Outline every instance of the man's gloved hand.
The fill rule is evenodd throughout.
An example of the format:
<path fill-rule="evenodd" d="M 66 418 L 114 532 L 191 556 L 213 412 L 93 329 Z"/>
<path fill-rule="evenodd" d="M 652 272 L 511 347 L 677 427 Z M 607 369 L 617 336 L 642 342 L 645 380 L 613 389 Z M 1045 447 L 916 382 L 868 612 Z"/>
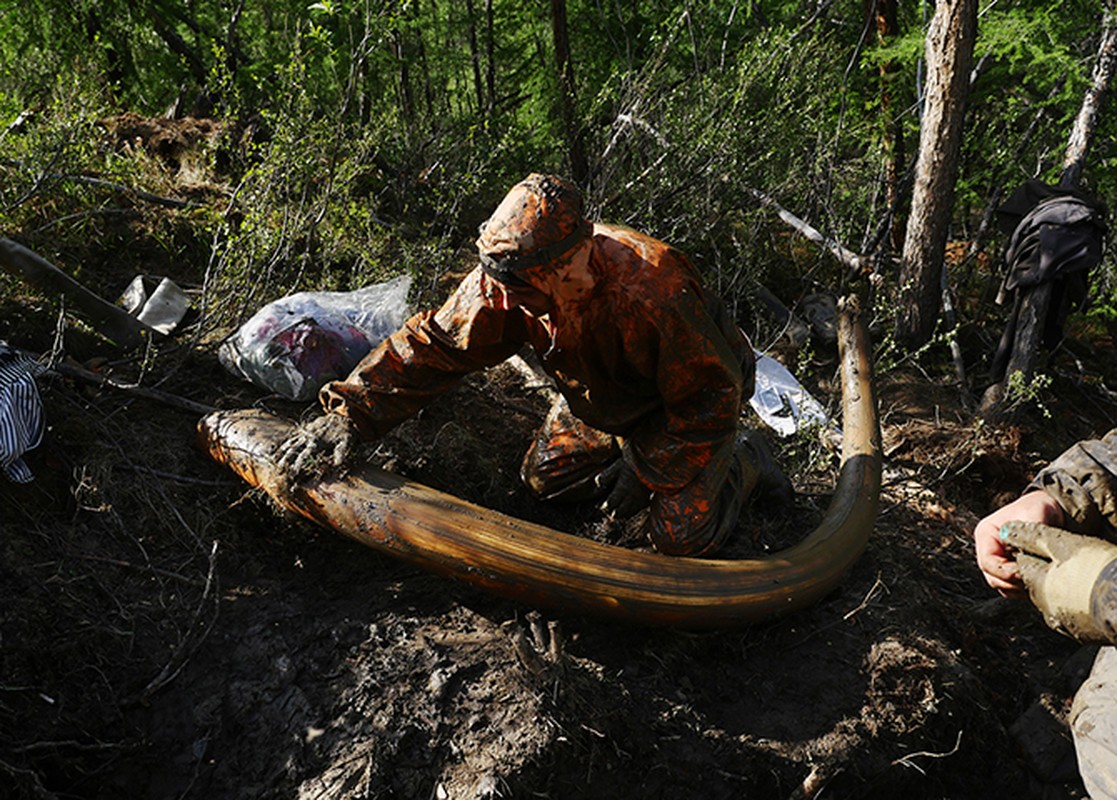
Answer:
<path fill-rule="evenodd" d="M 606 515 L 615 520 L 623 520 L 628 519 L 648 505 L 650 493 L 640 481 L 635 472 L 623 456 L 601 473 L 597 480 L 600 486 L 605 487 L 612 481 L 613 486 L 600 508 Z"/>
<path fill-rule="evenodd" d="M 334 413 L 328 413 L 300 426 L 277 450 L 278 466 L 294 481 L 301 481 L 320 478 L 330 467 L 341 468 L 349 461 L 358 439 L 356 428 L 347 417 Z"/>
<path fill-rule="evenodd" d="M 1080 641 L 1117 643 L 1117 545 L 1096 537 L 1079 535 L 1038 523 L 1009 522 L 1001 527 L 1000 537 L 1008 546 L 1016 550 L 1016 561 L 1022 578 L 1032 600 L 1044 615 L 1049 626 Z"/>

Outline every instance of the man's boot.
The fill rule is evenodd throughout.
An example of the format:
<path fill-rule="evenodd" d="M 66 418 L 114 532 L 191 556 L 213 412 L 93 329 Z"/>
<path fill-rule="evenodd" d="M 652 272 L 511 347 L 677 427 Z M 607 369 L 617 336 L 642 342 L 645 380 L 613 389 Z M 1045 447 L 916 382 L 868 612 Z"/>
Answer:
<path fill-rule="evenodd" d="M 757 477 L 752 496 L 785 508 L 791 507 L 794 502 L 795 491 L 790 481 L 776 463 L 763 432 L 753 429 L 745 429 L 737 436 L 737 447 L 744 460 L 756 470 Z"/>

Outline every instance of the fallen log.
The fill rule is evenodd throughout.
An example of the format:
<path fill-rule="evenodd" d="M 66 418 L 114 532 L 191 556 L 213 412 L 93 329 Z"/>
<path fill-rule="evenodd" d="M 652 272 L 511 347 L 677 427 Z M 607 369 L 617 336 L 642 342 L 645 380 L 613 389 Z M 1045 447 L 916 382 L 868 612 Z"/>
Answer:
<path fill-rule="evenodd" d="M 0 269 L 23 279 L 28 283 L 45 292 L 61 294 L 67 297 L 86 314 L 98 331 L 122 348 L 129 349 L 141 346 L 153 338 L 158 338 L 159 334 L 118 307 L 90 291 L 72 277 L 37 254 L 10 239 L 0 237 Z"/>
<path fill-rule="evenodd" d="M 759 621 L 810 606 L 836 587 L 864 550 L 878 510 L 881 468 L 879 423 L 871 379 L 867 335 L 854 301 L 844 302 L 839 315 L 843 409 L 842 465 L 834 494 L 821 524 L 798 545 L 767 557 L 744 560 L 682 558 L 609 546 L 510 517 L 380 470 L 365 467 L 343 477 L 327 477 L 318 482 L 290 486 L 275 465 L 275 449 L 292 432 L 292 423 L 256 410 L 217 412 L 199 422 L 200 441 L 212 456 L 267 493 L 279 505 L 378 550 L 530 605 L 599 614 L 633 622 L 707 628 Z"/>

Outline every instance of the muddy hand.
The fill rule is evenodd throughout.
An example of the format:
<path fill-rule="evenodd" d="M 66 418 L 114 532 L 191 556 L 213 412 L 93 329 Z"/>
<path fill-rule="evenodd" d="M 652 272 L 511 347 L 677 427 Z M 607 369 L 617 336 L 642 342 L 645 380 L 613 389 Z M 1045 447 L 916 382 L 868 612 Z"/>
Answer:
<path fill-rule="evenodd" d="M 329 468 L 340 468 L 346 465 L 352 454 L 357 441 L 356 429 L 349 419 L 339 414 L 327 413 L 299 427 L 277 450 L 278 466 L 289 478 L 298 481 L 320 478 Z"/>
<path fill-rule="evenodd" d="M 1016 560 L 1020 574 L 1035 605 L 1042 611 L 1048 626 L 1080 641 L 1117 643 L 1117 545 L 1095 537 L 1075 534 L 1039 523 L 1009 522 L 1001 527 L 1000 538 L 1010 547 L 1016 550 Z"/>

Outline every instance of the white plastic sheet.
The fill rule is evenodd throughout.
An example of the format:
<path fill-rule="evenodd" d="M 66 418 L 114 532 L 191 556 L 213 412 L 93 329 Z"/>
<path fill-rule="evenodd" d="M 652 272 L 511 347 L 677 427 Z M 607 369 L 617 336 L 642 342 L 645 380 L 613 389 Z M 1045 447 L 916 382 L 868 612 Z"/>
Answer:
<path fill-rule="evenodd" d="M 773 358 L 756 350 L 756 368 L 755 391 L 750 400 L 751 405 L 761 419 L 781 437 L 788 437 L 803 429 L 813 426 L 829 426 L 831 421 L 823 406 L 807 392 L 790 371 Z"/>

